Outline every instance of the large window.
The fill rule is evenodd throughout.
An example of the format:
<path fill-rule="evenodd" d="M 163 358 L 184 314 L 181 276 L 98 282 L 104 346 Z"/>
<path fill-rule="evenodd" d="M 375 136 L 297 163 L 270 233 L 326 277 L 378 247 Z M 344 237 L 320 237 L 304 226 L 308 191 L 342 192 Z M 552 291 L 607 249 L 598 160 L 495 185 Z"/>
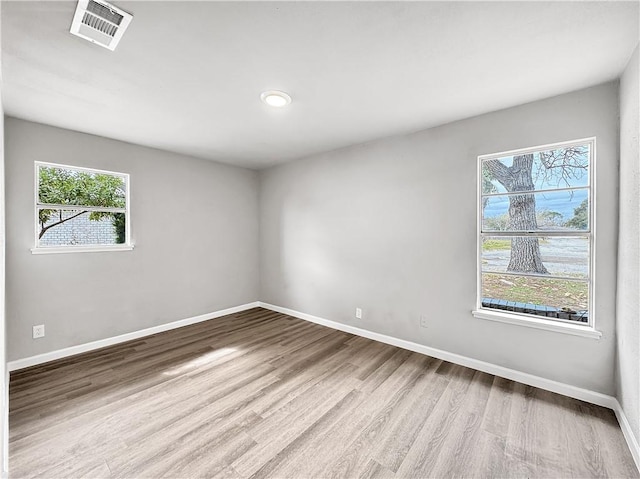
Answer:
<path fill-rule="evenodd" d="M 591 274 L 593 259 L 593 196 L 592 181 L 595 150 L 595 139 L 588 139 L 479 157 L 479 190 L 478 299 L 477 310 L 517 318 L 593 327 Z"/>
<path fill-rule="evenodd" d="M 125 174 L 56 164 L 36 162 L 36 201 L 35 252 L 100 251 L 118 249 L 131 249 L 129 228 L 128 199 L 129 176 Z"/>

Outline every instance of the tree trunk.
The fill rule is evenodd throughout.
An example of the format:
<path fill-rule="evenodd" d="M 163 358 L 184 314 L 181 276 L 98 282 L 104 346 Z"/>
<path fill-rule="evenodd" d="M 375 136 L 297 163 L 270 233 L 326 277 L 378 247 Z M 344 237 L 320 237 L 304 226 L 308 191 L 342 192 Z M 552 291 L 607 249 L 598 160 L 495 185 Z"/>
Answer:
<path fill-rule="evenodd" d="M 528 237 L 514 237 L 511 241 L 511 255 L 507 271 L 514 272 L 548 274 L 548 271 L 541 260 L 539 244 L 538 238 Z"/>
<path fill-rule="evenodd" d="M 511 254 L 507 271 L 516 272 L 548 274 L 548 271 L 542 262 L 538 238 L 532 237 L 513 237 L 511 243 Z M 510 195 L 509 218 L 510 230 L 537 231 L 536 208 L 534 194 Z M 535 189 L 532 177 L 533 154 L 513 157 L 513 165 L 510 169 L 511 183 L 510 192 L 530 190 Z"/>
<path fill-rule="evenodd" d="M 533 154 L 514 156 L 512 166 L 508 167 L 498 160 L 488 160 L 484 164 L 494 178 L 501 183 L 508 192 L 529 191 L 535 189 L 532 176 Z M 511 243 L 511 254 L 507 271 L 514 272 L 548 274 L 547 270 L 542 262 L 541 258 L 538 238 L 530 237 L 513 237 Z M 537 230 L 535 195 L 529 194 L 509 195 L 510 206 L 509 211 L 509 230 L 533 231 Z"/>

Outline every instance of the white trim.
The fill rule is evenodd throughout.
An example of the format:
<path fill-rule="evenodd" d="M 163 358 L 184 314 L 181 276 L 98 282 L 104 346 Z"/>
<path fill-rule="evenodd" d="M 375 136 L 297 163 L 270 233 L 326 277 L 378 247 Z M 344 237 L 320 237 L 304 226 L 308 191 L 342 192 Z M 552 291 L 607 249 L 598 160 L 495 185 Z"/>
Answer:
<path fill-rule="evenodd" d="M 596 184 L 595 180 L 596 164 L 596 137 L 590 137 L 582 139 L 573 140 L 489 154 L 477 155 L 477 221 L 476 230 L 477 250 L 476 307 L 473 315 L 482 319 L 502 320 L 476 313 L 482 311 L 482 273 L 495 273 L 491 271 L 483 271 L 482 264 L 482 237 L 545 236 L 586 236 L 589 240 L 588 302 L 589 322 L 589 329 L 598 334 L 578 334 L 580 335 L 600 338 L 601 334 L 596 331 L 595 312 L 596 308 L 594 291 L 595 287 L 596 229 L 595 224 Z M 499 159 L 505 157 L 548 150 L 585 144 L 589 145 L 588 185 L 568 188 L 563 188 L 562 191 L 573 190 L 587 190 L 589 202 L 589 231 L 578 231 L 574 234 L 569 235 L 558 232 L 547 232 L 543 230 L 537 230 L 533 232 L 520 231 L 508 232 L 501 232 L 493 231 L 483 232 L 483 215 L 482 200 L 486 195 L 482 193 L 483 162 L 492 159 Z M 558 332 L 568 332 L 564 329 L 559 329 L 552 326 L 544 327 L 535 325 L 529 319 L 529 315 L 513 312 L 508 320 L 502 321 L 517 325 L 520 317 L 521 325 Z M 552 323 L 552 321 L 541 318 L 543 322 L 537 324 Z M 505 192 L 496 194 L 495 196 L 504 196 L 511 193 Z"/>
<path fill-rule="evenodd" d="M 640 444 L 631 427 L 621 405 L 617 399 L 613 398 L 614 403 L 612 408 L 614 411 L 617 419 L 620 425 L 622 432 L 638 469 L 640 472 Z"/>
<path fill-rule="evenodd" d="M 595 140 L 595 136 L 579 139 L 540 145 L 531 147 L 510 150 L 489 154 L 479 155 L 478 158 L 482 160 L 506 157 L 516 154 L 524 154 L 542 151 L 554 150 L 557 147 L 567 147 L 581 145 Z"/>
<path fill-rule="evenodd" d="M 482 193 L 482 196 L 486 198 L 497 197 L 507 197 L 516 195 L 529 194 L 539 194 L 560 192 L 573 191 L 583 189 L 588 191 L 590 187 L 588 185 L 584 186 L 566 187 L 548 189 L 521 190 L 511 192 L 507 191 L 495 193 Z M 499 159 L 498 157 L 493 159 Z M 569 231 L 575 231 L 574 229 Z"/>
<path fill-rule="evenodd" d="M 550 274 L 528 273 L 516 273 L 509 271 L 499 271 L 487 270 L 482 273 L 485 274 L 492 274 L 508 276 L 521 277 L 527 277 L 547 279 L 557 279 L 576 282 L 588 283 L 589 279 L 585 278 L 563 276 L 559 276 Z"/>
<path fill-rule="evenodd" d="M 49 162 L 39 161 L 34 161 L 35 164 L 47 167 L 53 167 L 58 168 L 75 170 L 79 171 L 92 173 L 105 174 L 113 176 L 119 176 L 125 179 L 128 179 L 129 175 L 128 173 L 117 172 L 108 170 L 103 170 L 89 167 L 85 167 L 69 165 Z"/>
<path fill-rule="evenodd" d="M 565 321 L 559 320 L 547 320 L 530 315 L 491 310 L 484 309 L 472 310 L 473 317 L 510 324 L 557 332 L 596 339 L 601 339 L 602 333 L 589 326 L 584 326 L 577 324 L 571 324 Z"/>
<path fill-rule="evenodd" d="M 259 302 L 260 307 L 349 333 L 423 354 L 511 380 L 608 408 L 613 409 L 615 398 L 611 396 L 537 376 L 442 350 L 348 325 L 267 303 Z"/>
<path fill-rule="evenodd" d="M 258 306 L 267 309 L 338 330 L 395 346 L 497 376 L 587 402 L 613 410 L 637 467 L 640 471 L 640 446 L 619 402 L 615 397 L 548 379 L 453 353 L 348 325 L 264 302 L 258 302 Z"/>
<path fill-rule="evenodd" d="M 96 247 L 88 246 L 82 246 L 40 247 L 31 249 L 32 254 L 55 254 L 87 252 L 102 252 L 125 251 L 130 251 L 134 249 L 134 245 L 101 245 Z"/>
<path fill-rule="evenodd" d="M 4 382 L 4 396 L 2 400 L 2 408 L 1 415 L 3 424 L 0 426 L 2 437 L 2 443 L 3 457 L 1 458 L 0 473 L 0 478 L 5 479 L 9 477 L 9 397 L 10 373 L 8 367 L 5 367 Z"/>
<path fill-rule="evenodd" d="M 132 340 L 170 330 L 258 307 L 281 313 L 328 327 L 423 354 L 518 382 L 608 408 L 614 411 L 637 467 L 640 471 L 640 447 L 623 410 L 618 400 L 611 396 L 544 378 L 508 368 L 438 349 L 333 321 L 264 302 L 254 302 L 164 324 L 117 336 L 13 361 L 7 362 L 7 376 L 9 372 Z"/>
<path fill-rule="evenodd" d="M 505 231 L 491 230 L 479 233 L 486 238 L 501 238 L 524 237 L 528 237 L 532 236 L 537 237 L 565 237 L 569 238 L 582 237 L 586 239 L 590 236 L 591 232 L 590 230 L 556 230 L 552 231 L 539 229 L 540 230 L 521 230 Z M 69 210 L 74 208 L 63 208 Z M 523 275 L 527 275 L 527 273 L 523 273 Z M 82 208 L 75 208 L 76 210 Z"/>
<path fill-rule="evenodd" d="M 50 209 L 70 211 L 98 212 L 127 213 L 126 208 L 97 207 L 80 205 L 73 205 L 69 204 L 65 205 L 59 204 L 41 203 L 37 203 L 39 204 L 35 207 L 39 210 L 46 209 Z"/>
<path fill-rule="evenodd" d="M 133 247 L 131 236 L 130 191 L 130 175 L 127 173 L 116 172 L 91 168 L 38 161 L 34 161 L 34 167 L 35 171 L 34 180 L 34 204 L 35 208 L 34 223 L 34 246 L 31 250 L 33 254 L 50 253 L 92 252 L 119 251 L 131 250 Z M 62 246 L 50 248 L 46 251 L 40 251 L 47 246 L 41 246 L 39 239 L 39 209 L 44 209 L 49 206 L 53 209 L 82 210 L 91 211 L 111 211 L 124 213 L 126 222 L 125 229 L 125 243 L 112 246 L 98 245 L 76 246 Z M 85 207 L 82 205 L 57 205 L 40 203 L 39 199 L 40 167 L 49 167 L 108 175 L 122 178 L 125 183 L 125 208 L 111 208 Z"/>
<path fill-rule="evenodd" d="M 209 320 L 254 308 L 259 306 L 259 302 L 253 302 L 245 304 L 172 322 L 163 324 L 113 337 L 95 341 L 29 357 L 8 362 L 7 367 L 8 371 L 13 371 L 59 359 L 94 350 L 174 329 Z"/>

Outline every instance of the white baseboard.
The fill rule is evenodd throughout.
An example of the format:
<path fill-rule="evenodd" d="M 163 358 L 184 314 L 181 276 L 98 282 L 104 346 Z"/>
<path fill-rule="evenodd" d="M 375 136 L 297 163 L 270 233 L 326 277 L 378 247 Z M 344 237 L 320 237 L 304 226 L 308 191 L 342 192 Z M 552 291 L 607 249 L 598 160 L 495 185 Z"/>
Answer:
<path fill-rule="evenodd" d="M 46 353 L 8 362 L 7 367 L 8 371 L 13 371 L 59 359 L 109 346 L 163 332 L 220 317 L 254 308 L 259 306 L 259 302 L 253 302 L 242 305 L 175 321 L 109 338 L 103 339 Z"/>
<path fill-rule="evenodd" d="M 621 406 L 618 400 L 611 396 L 544 378 L 464 356 L 349 325 L 263 302 L 258 301 L 218 311 L 180 320 L 117 336 L 13 361 L 6 363 L 9 372 L 109 346 L 220 317 L 254 308 L 260 307 L 356 335 L 395 346 L 508 379 L 608 408 L 614 411 L 638 469 L 640 470 L 640 446 Z"/>
<path fill-rule="evenodd" d="M 260 307 L 285 314 L 335 329 L 423 354 L 477 370 L 567 396 L 612 409 L 614 409 L 615 398 L 604 394 L 555 381 L 468 357 L 378 333 L 282 307 L 263 302 L 259 302 Z"/>
<path fill-rule="evenodd" d="M 611 396 L 544 378 L 479 360 L 423 345 L 326 319 L 264 302 L 258 302 L 260 307 L 356 335 L 388 344 L 484 372 L 549 391 L 608 408 L 614 411 L 637 467 L 640 471 L 640 447 L 621 406 L 617 399 Z"/>
<path fill-rule="evenodd" d="M 624 436 L 635 462 L 637 468 L 640 472 L 640 444 L 628 421 L 623 409 L 621 405 L 617 399 L 614 399 L 614 405 L 613 409 L 619 423 Z"/>

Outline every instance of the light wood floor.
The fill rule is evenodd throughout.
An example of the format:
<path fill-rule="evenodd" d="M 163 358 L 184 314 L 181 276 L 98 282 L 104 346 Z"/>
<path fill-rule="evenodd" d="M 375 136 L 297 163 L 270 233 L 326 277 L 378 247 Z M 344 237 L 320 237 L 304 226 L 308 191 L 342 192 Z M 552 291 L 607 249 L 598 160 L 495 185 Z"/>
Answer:
<path fill-rule="evenodd" d="M 339 478 L 513 477 L 639 477 L 612 411 L 411 352 L 261 309 L 255 309 L 13 373 L 10 384 L 10 477 L 80 478 L 119 477 Z"/>

